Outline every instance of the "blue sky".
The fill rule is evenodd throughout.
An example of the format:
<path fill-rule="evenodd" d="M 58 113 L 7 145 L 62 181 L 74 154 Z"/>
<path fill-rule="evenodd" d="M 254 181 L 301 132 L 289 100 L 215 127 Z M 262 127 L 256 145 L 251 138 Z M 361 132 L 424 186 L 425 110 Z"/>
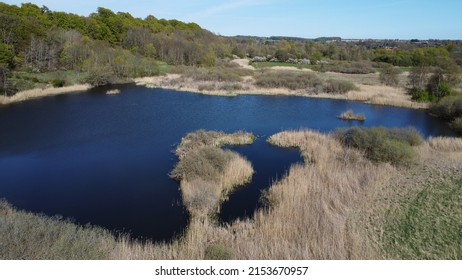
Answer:
<path fill-rule="evenodd" d="M 264 36 L 279 35 L 312 38 L 324 36 L 339 36 L 343 38 L 408 39 L 462 39 L 462 0 L 437 0 L 433 1 L 423 0 L 358 0 L 354 1 L 342 0 L 237 0 L 233 1 L 225 0 L 212 1 L 174 0 L 133 0 L 129 1 L 111 0 L 78 0 L 73 1 L 61 0 L 29 0 L 40 6 L 44 5 L 55 11 L 63 11 L 86 15 L 96 11 L 97 7 L 104 7 L 116 11 L 128 12 L 137 17 L 144 17 L 151 14 L 158 18 L 175 19 L 188 22 L 195 22 L 207 29 L 217 34 L 228 35 L 253 35 Z M 20 5 L 23 1 L 9 0 L 4 3 Z"/>

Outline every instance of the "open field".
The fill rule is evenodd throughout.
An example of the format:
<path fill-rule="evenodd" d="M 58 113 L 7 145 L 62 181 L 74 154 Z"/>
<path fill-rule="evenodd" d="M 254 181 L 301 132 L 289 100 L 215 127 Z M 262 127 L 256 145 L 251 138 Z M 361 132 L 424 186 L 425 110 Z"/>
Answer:
<path fill-rule="evenodd" d="M 268 207 L 257 211 L 252 219 L 239 221 L 225 226 L 216 225 L 208 214 L 194 217 L 182 237 L 169 243 L 140 242 L 125 236 L 115 236 L 103 229 L 77 226 L 62 220 L 16 210 L 3 202 L 0 206 L 0 259 L 80 259 L 229 259 L 400 259 L 404 258 L 417 259 L 428 258 L 433 259 L 460 258 L 460 235 L 455 234 L 454 229 L 460 228 L 460 196 L 462 172 L 462 151 L 458 148 L 445 148 L 449 143 L 460 139 L 433 139 L 414 148 L 420 160 L 405 168 L 396 168 L 388 163 L 374 163 L 365 158 L 362 151 L 342 145 L 331 136 L 312 131 L 282 132 L 269 138 L 274 145 L 299 148 L 305 160 L 305 164 L 292 166 L 286 177 L 274 183 L 265 196 Z M 195 178 L 203 190 L 213 189 L 212 184 L 206 184 Z M 213 194 L 211 212 L 215 211 L 216 201 L 223 197 Z M 212 147 L 199 145 L 199 149 Z M 207 197 L 197 193 L 200 198 Z"/>

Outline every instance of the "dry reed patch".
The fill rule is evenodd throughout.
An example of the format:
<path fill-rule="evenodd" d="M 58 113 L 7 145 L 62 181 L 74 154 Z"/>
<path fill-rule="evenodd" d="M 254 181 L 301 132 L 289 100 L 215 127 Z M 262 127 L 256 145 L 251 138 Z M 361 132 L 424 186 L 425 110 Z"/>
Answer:
<path fill-rule="evenodd" d="M 0 259 L 105 259 L 109 258 L 112 251 L 116 243 L 115 237 L 108 231 L 100 228 L 88 226 L 84 227 L 76 225 L 69 221 L 56 217 L 47 217 L 43 215 L 34 214 L 14 209 L 13 207 L 4 201 L 0 201 Z"/>
<path fill-rule="evenodd" d="M 175 151 L 175 153 L 180 159 L 184 157 L 187 153 L 198 148 L 207 146 L 212 147 L 221 147 L 225 145 L 245 145 L 252 144 L 256 138 L 252 133 L 248 133 L 243 131 L 239 131 L 231 134 L 227 134 L 223 132 L 219 131 L 211 131 L 199 130 L 188 134 L 182 138 L 180 144 Z"/>
<path fill-rule="evenodd" d="M 351 91 L 347 93 L 347 99 L 352 100 L 367 102 L 372 104 L 381 105 L 388 105 L 392 106 L 401 107 L 421 109 L 427 109 L 429 106 L 425 103 L 416 102 L 411 100 L 411 96 L 406 93 L 404 88 L 397 88 L 388 86 L 380 85 L 370 85 L 358 84 L 359 91 Z"/>
<path fill-rule="evenodd" d="M 7 104 L 25 101 L 31 99 L 49 96 L 53 96 L 62 94 L 71 93 L 82 91 L 86 91 L 92 87 L 88 84 L 81 85 L 76 85 L 63 87 L 59 88 L 55 88 L 35 89 L 19 92 L 12 96 L 8 97 L 3 97 L 5 96 L 0 97 L 0 104 Z"/>
<path fill-rule="evenodd" d="M 462 152 L 462 138 L 448 137 L 430 137 L 428 141 L 429 144 L 431 148 L 439 151 L 446 152 Z"/>
<path fill-rule="evenodd" d="M 356 114 L 352 111 L 354 110 L 347 110 L 338 116 L 339 119 L 346 120 L 350 120 L 365 121 L 365 119 L 366 119 L 364 114 Z"/>
<path fill-rule="evenodd" d="M 386 179 L 392 168 L 388 165 L 375 165 L 364 159 L 360 153 L 344 148 L 334 138 L 311 131 L 294 131 L 292 132 L 282 132 L 272 136 L 269 141 L 274 144 L 284 147 L 299 147 L 305 157 L 309 160 L 310 164 L 293 166 L 286 177 L 272 186 L 268 192 L 267 198 L 271 205 L 269 209 L 257 211 L 253 220 L 236 222 L 228 228 L 233 234 L 232 240 L 228 240 L 236 256 L 243 259 L 344 259 L 372 255 L 369 251 L 372 246 L 358 246 L 368 240 L 358 240 L 358 236 L 349 232 L 349 215 L 353 212 L 364 192 L 375 187 L 378 181 Z"/>
<path fill-rule="evenodd" d="M 252 178 L 253 170 L 251 163 L 235 152 L 223 150 L 217 147 L 225 145 L 249 144 L 253 142 L 255 138 L 251 133 L 239 132 L 231 134 L 226 134 L 222 132 L 198 130 L 185 136 L 176 150 L 176 153 L 180 160 L 171 173 L 172 177 L 180 181 L 182 195 L 184 203 L 193 218 L 207 219 L 209 216 L 219 211 L 220 202 L 224 200 L 234 187 L 241 185 L 247 182 Z"/>
<path fill-rule="evenodd" d="M 361 219 L 368 225 L 367 230 L 368 235 L 380 249 L 381 258 L 400 259 L 414 259 L 431 258 L 444 259 L 453 258 L 455 250 L 461 250 L 455 247 L 449 250 L 433 250 L 447 245 L 447 241 L 439 242 L 443 239 L 433 239 L 432 234 L 440 237 L 445 235 L 444 227 L 447 223 L 460 215 L 460 206 L 447 210 L 455 202 L 460 203 L 460 189 L 458 190 L 459 196 L 454 196 L 457 192 L 448 190 L 454 186 L 455 182 L 462 178 L 462 153 L 443 152 L 432 148 L 429 144 L 419 146 L 417 150 L 421 159 L 418 164 L 410 168 L 397 170 L 389 180 L 379 185 L 376 192 L 369 200 L 368 206 L 363 209 L 367 214 Z"/>

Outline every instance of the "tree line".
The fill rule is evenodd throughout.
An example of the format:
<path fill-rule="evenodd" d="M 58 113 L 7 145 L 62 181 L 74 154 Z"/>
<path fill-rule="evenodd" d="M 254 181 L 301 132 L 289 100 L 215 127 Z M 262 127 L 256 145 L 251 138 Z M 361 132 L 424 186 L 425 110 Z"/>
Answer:
<path fill-rule="evenodd" d="M 35 72 L 46 72 L 60 70 L 73 70 L 89 73 L 89 82 L 95 85 L 105 84 L 115 79 L 158 74 L 159 70 L 156 62 L 160 60 L 172 65 L 214 66 L 219 59 L 235 57 L 260 57 L 265 59 L 283 62 L 303 59 L 313 64 L 322 63 L 316 70 L 323 71 L 337 71 L 345 73 L 370 73 L 381 67 L 381 79 L 385 84 L 396 85 L 398 72 L 395 66 L 412 67 L 409 86 L 409 91 L 418 99 L 438 99 L 451 93 L 451 88 L 458 83 L 460 65 L 462 65 L 462 44 L 458 42 L 433 41 L 428 46 L 418 41 L 376 40 L 342 40 L 336 37 L 328 37 L 311 40 L 307 39 L 286 37 L 273 37 L 267 38 L 242 36 L 226 37 L 216 35 L 202 28 L 195 23 L 186 23 L 176 20 L 159 19 L 150 15 L 143 19 L 134 17 L 128 13 L 120 12 L 116 13 L 106 8 L 100 8 L 88 16 L 52 11 L 45 6 L 40 7 L 34 4 L 26 3 L 18 6 L 0 3 L 0 86 L 6 92 L 15 86 L 9 83 L 12 72 L 16 70 Z M 330 65 L 323 65 L 326 60 Z"/>

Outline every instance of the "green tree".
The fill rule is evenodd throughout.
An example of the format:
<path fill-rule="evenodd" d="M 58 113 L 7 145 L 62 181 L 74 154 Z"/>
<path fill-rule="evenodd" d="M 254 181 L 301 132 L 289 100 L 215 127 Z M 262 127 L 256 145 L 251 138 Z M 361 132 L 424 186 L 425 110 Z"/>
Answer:
<path fill-rule="evenodd" d="M 14 67 L 14 60 L 15 54 L 14 56 L 13 46 L 1 43 L 0 44 L 0 65 L 2 65 L 10 69 Z"/>

